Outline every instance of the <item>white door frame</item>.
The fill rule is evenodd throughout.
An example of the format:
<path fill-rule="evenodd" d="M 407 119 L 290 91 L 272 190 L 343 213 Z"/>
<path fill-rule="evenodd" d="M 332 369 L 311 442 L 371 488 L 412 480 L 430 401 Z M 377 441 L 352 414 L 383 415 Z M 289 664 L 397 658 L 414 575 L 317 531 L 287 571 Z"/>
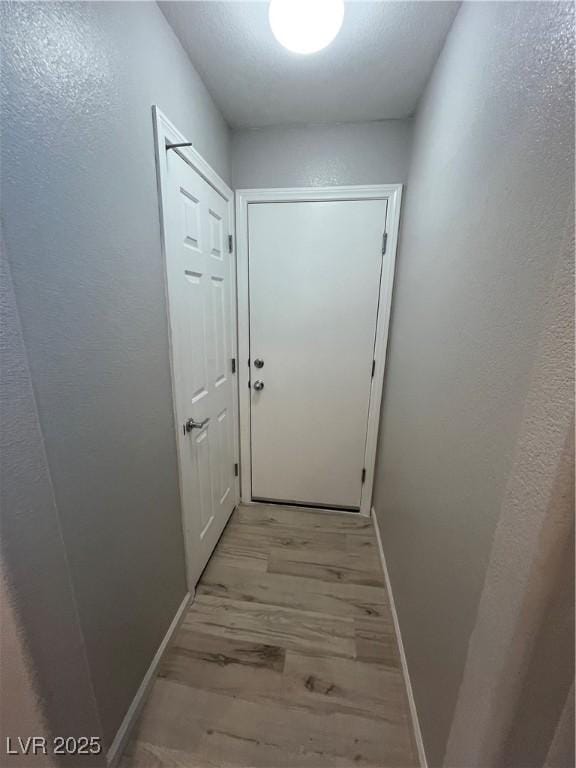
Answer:
<path fill-rule="evenodd" d="M 177 421 L 173 347 L 167 268 L 168 260 L 166 228 L 166 203 L 168 196 L 167 144 L 188 143 L 188 139 L 175 127 L 155 104 L 152 108 L 156 157 L 157 179 L 159 196 L 162 256 L 164 263 L 164 273 L 166 304 L 169 329 L 169 342 L 173 408 L 175 429 L 174 434 L 178 458 L 178 472 L 182 523 L 184 527 L 182 500 L 183 496 L 182 475 L 182 457 L 180 453 L 180 443 L 177 437 L 181 426 Z M 169 150 L 175 152 L 197 172 L 227 203 L 231 233 L 234 232 L 235 222 L 234 193 L 192 145 Z M 237 322 L 236 261 L 234 251 L 232 251 L 233 278 L 231 288 L 233 326 L 231 355 L 237 361 L 238 357 Z M 238 402 L 238 376 L 233 376 L 234 461 L 239 463 Z M 236 476 L 234 486 L 234 505 L 238 504 L 240 496 L 239 477 Z M 189 574 L 190 553 L 186 550 L 187 574 Z M 189 590 L 193 595 L 196 584 L 188 583 Z"/>
<path fill-rule="evenodd" d="M 386 185 L 350 186 L 307 188 L 246 189 L 236 191 L 237 276 L 238 286 L 238 322 L 239 380 L 241 483 L 241 499 L 244 504 L 252 504 L 251 473 L 250 391 L 249 387 L 250 371 L 248 364 L 249 353 L 249 283 L 248 260 L 248 207 L 249 203 L 278 202 L 295 202 L 387 199 L 386 229 L 387 235 L 387 244 L 381 277 L 375 345 L 375 371 L 371 386 L 365 454 L 366 475 L 361 494 L 360 514 L 370 516 L 374 478 L 374 473 L 387 344 L 398 236 L 402 190 L 402 184 Z"/>

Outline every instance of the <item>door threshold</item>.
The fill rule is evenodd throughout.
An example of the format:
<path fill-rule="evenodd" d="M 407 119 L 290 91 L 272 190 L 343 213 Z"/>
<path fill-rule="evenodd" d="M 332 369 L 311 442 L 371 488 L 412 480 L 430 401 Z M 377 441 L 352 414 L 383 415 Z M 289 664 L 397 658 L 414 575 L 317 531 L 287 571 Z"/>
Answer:
<path fill-rule="evenodd" d="M 333 506 L 318 504 L 279 500 L 272 500 L 253 497 L 252 502 L 256 504 L 271 506 L 288 507 L 292 507 L 300 509 L 308 509 L 320 512 L 347 513 L 360 514 L 360 507 L 337 506 Z"/>

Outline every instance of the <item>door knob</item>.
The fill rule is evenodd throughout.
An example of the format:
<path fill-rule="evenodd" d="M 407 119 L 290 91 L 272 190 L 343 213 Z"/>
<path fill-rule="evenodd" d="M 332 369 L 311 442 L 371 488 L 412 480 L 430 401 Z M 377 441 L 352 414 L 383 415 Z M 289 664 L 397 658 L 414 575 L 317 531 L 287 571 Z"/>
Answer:
<path fill-rule="evenodd" d="M 264 367 L 264 362 L 263 360 L 258 358 L 259 359 L 255 359 L 254 364 L 256 368 L 260 369 Z"/>
<path fill-rule="evenodd" d="M 255 381 L 253 386 L 256 391 L 260 391 L 263 390 L 264 386 L 264 382 L 260 380 L 256 380 L 258 381 Z"/>
<path fill-rule="evenodd" d="M 193 418 L 189 418 L 185 423 L 184 427 L 184 431 L 187 433 L 191 432 L 194 429 L 201 429 L 206 426 L 210 419 L 208 417 L 200 422 L 196 422 Z"/>

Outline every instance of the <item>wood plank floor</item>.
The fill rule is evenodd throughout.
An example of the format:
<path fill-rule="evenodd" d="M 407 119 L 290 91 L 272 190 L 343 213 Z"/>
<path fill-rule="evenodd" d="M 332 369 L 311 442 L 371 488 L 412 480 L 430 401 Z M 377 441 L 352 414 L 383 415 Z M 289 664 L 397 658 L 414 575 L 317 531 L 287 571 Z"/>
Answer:
<path fill-rule="evenodd" d="M 122 768 L 160 767 L 181 768 L 230 768 L 239 766 L 264 768 L 372 766 L 395 768 L 417 765 L 392 619 L 371 521 L 359 516 L 262 505 L 236 509 L 199 583 L 195 599 L 161 665 L 160 672 L 122 761 Z"/>

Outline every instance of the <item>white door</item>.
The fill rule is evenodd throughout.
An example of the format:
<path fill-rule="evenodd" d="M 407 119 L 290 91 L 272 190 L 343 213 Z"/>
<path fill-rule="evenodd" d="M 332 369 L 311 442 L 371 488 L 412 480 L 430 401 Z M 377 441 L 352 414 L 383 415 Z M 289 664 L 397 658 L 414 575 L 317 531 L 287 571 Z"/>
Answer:
<path fill-rule="evenodd" d="M 250 203 L 248 207 L 249 305 L 250 323 L 252 499 L 356 510 L 360 507 L 382 262 L 382 243 L 386 222 L 386 199 L 300 202 Z"/>
<path fill-rule="evenodd" d="M 165 213 L 164 214 L 169 308 L 171 331 L 176 426 L 178 433 L 182 500 L 189 582 L 191 587 L 196 583 L 238 499 L 238 485 L 236 477 L 237 447 L 232 359 L 235 355 L 234 266 L 228 243 L 231 226 L 229 206 L 222 196 L 174 151 L 167 151 Z"/>

